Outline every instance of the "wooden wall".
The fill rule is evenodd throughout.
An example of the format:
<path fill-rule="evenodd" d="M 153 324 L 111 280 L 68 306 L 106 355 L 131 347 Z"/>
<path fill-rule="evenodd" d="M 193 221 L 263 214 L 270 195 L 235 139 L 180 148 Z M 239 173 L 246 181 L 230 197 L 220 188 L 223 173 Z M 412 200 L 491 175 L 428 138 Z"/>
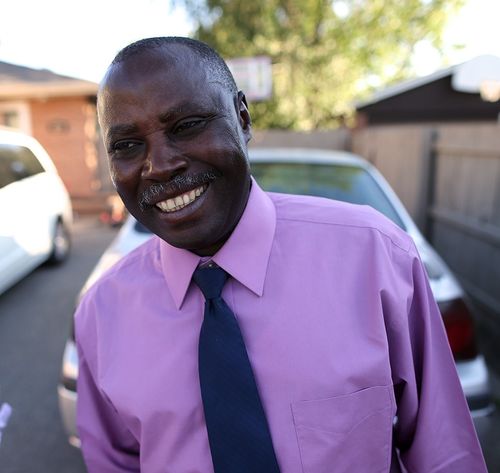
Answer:
<path fill-rule="evenodd" d="M 335 130 L 327 130 L 323 131 L 319 130 L 307 132 L 280 130 L 252 130 L 253 136 L 249 144 L 250 147 L 267 147 L 271 148 L 278 147 L 307 148 L 338 150 L 350 150 L 351 146 L 351 133 L 349 129 L 345 128 L 339 128 Z"/>
<path fill-rule="evenodd" d="M 366 158 L 384 175 L 396 192 L 409 212 L 421 228 L 425 225 L 425 211 L 423 207 L 422 197 L 427 191 L 427 170 L 425 166 L 426 157 L 429 153 L 429 141 L 431 137 L 432 130 L 418 125 L 406 125 L 397 127 L 391 126 L 383 126 L 371 127 L 353 132 L 352 145 L 352 151 Z"/>
<path fill-rule="evenodd" d="M 455 271 L 470 294 L 500 315 L 500 125 L 485 125 L 475 127 L 457 126 L 443 126 L 439 128 L 435 146 L 435 188 L 433 202 L 429 209 L 430 228 L 432 241 L 440 253 Z"/>
<path fill-rule="evenodd" d="M 386 177 L 432 244 L 455 272 L 471 296 L 486 310 L 500 316 L 500 125 L 488 123 L 470 123 L 466 124 L 440 125 L 377 126 L 355 131 L 352 141 L 354 151 L 373 162 Z"/>

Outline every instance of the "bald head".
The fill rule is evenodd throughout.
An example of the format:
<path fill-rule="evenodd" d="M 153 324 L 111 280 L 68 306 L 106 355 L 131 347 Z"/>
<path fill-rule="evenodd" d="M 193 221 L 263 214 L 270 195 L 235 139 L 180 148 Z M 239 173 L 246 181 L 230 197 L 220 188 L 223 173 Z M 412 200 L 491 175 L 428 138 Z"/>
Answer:
<path fill-rule="evenodd" d="M 189 52 L 193 54 L 200 67 L 204 69 L 210 82 L 217 82 L 234 96 L 238 90 L 235 81 L 227 65 L 220 55 L 213 49 L 206 44 L 200 41 L 184 37 L 172 37 L 157 37 L 142 39 L 127 46 L 117 53 L 108 69 L 108 74 L 116 66 L 127 61 L 131 61 L 141 55 L 155 51 L 159 52 L 163 49 L 167 51 L 183 54 L 182 49 L 185 49 L 184 55 Z"/>

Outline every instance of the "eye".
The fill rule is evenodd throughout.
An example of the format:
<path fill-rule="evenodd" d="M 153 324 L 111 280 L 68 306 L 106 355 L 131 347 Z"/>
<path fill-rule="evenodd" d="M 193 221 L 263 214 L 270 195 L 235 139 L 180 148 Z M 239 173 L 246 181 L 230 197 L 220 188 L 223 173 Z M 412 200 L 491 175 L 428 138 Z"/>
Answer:
<path fill-rule="evenodd" d="M 182 121 L 177 124 L 173 130 L 174 134 L 179 134 L 184 132 L 193 131 L 203 128 L 206 124 L 206 120 L 202 118 L 194 118 L 192 119 L 187 119 Z"/>
<path fill-rule="evenodd" d="M 123 154 L 130 154 L 135 151 L 138 151 L 143 144 L 141 141 L 133 140 L 121 140 L 114 143 L 112 143 L 109 152 L 115 155 L 118 154 L 118 155 Z"/>

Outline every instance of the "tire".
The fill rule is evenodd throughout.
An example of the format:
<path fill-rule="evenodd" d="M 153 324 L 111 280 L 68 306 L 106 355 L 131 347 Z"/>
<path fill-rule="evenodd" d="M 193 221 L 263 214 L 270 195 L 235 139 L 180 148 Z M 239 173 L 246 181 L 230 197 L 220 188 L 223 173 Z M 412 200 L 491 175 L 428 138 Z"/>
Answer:
<path fill-rule="evenodd" d="M 47 262 L 54 265 L 60 264 L 64 262 L 68 257 L 70 252 L 71 242 L 70 235 L 68 230 L 62 221 L 58 220 L 54 232 L 52 242 L 52 250 Z"/>

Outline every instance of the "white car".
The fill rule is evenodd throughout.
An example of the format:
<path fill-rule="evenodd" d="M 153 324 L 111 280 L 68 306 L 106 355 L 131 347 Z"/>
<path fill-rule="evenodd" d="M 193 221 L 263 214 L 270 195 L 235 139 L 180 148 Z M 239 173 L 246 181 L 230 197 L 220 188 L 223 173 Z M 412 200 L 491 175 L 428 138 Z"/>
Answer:
<path fill-rule="evenodd" d="M 363 158 L 346 152 L 305 149 L 294 149 L 274 148 L 270 149 L 251 149 L 249 153 L 253 176 L 266 191 L 314 195 L 361 204 L 367 204 L 384 214 L 411 235 L 415 242 L 427 271 L 433 293 L 441 311 L 463 389 L 473 416 L 481 416 L 490 413 L 493 409 L 490 393 L 487 368 L 484 359 L 476 350 L 473 321 L 463 289 L 444 262 L 425 239 L 392 189 L 379 172 Z M 71 443 L 77 446 L 78 440 L 75 421 L 76 381 L 78 371 L 77 354 L 74 341 L 71 337 L 67 342 L 63 358 L 61 381 L 59 387 L 59 399 L 62 418 Z M 106 270 L 127 253 L 151 237 L 151 233 L 130 216 L 114 241 L 101 258 L 82 290 L 81 295 Z"/>
<path fill-rule="evenodd" d="M 22 133 L 0 127 L 0 293 L 5 291 L 45 261 L 59 263 L 65 260 L 68 255 L 70 247 L 70 236 L 69 229 L 72 222 L 72 211 L 69 195 L 55 168 L 54 164 L 47 153 L 35 139 Z"/>

